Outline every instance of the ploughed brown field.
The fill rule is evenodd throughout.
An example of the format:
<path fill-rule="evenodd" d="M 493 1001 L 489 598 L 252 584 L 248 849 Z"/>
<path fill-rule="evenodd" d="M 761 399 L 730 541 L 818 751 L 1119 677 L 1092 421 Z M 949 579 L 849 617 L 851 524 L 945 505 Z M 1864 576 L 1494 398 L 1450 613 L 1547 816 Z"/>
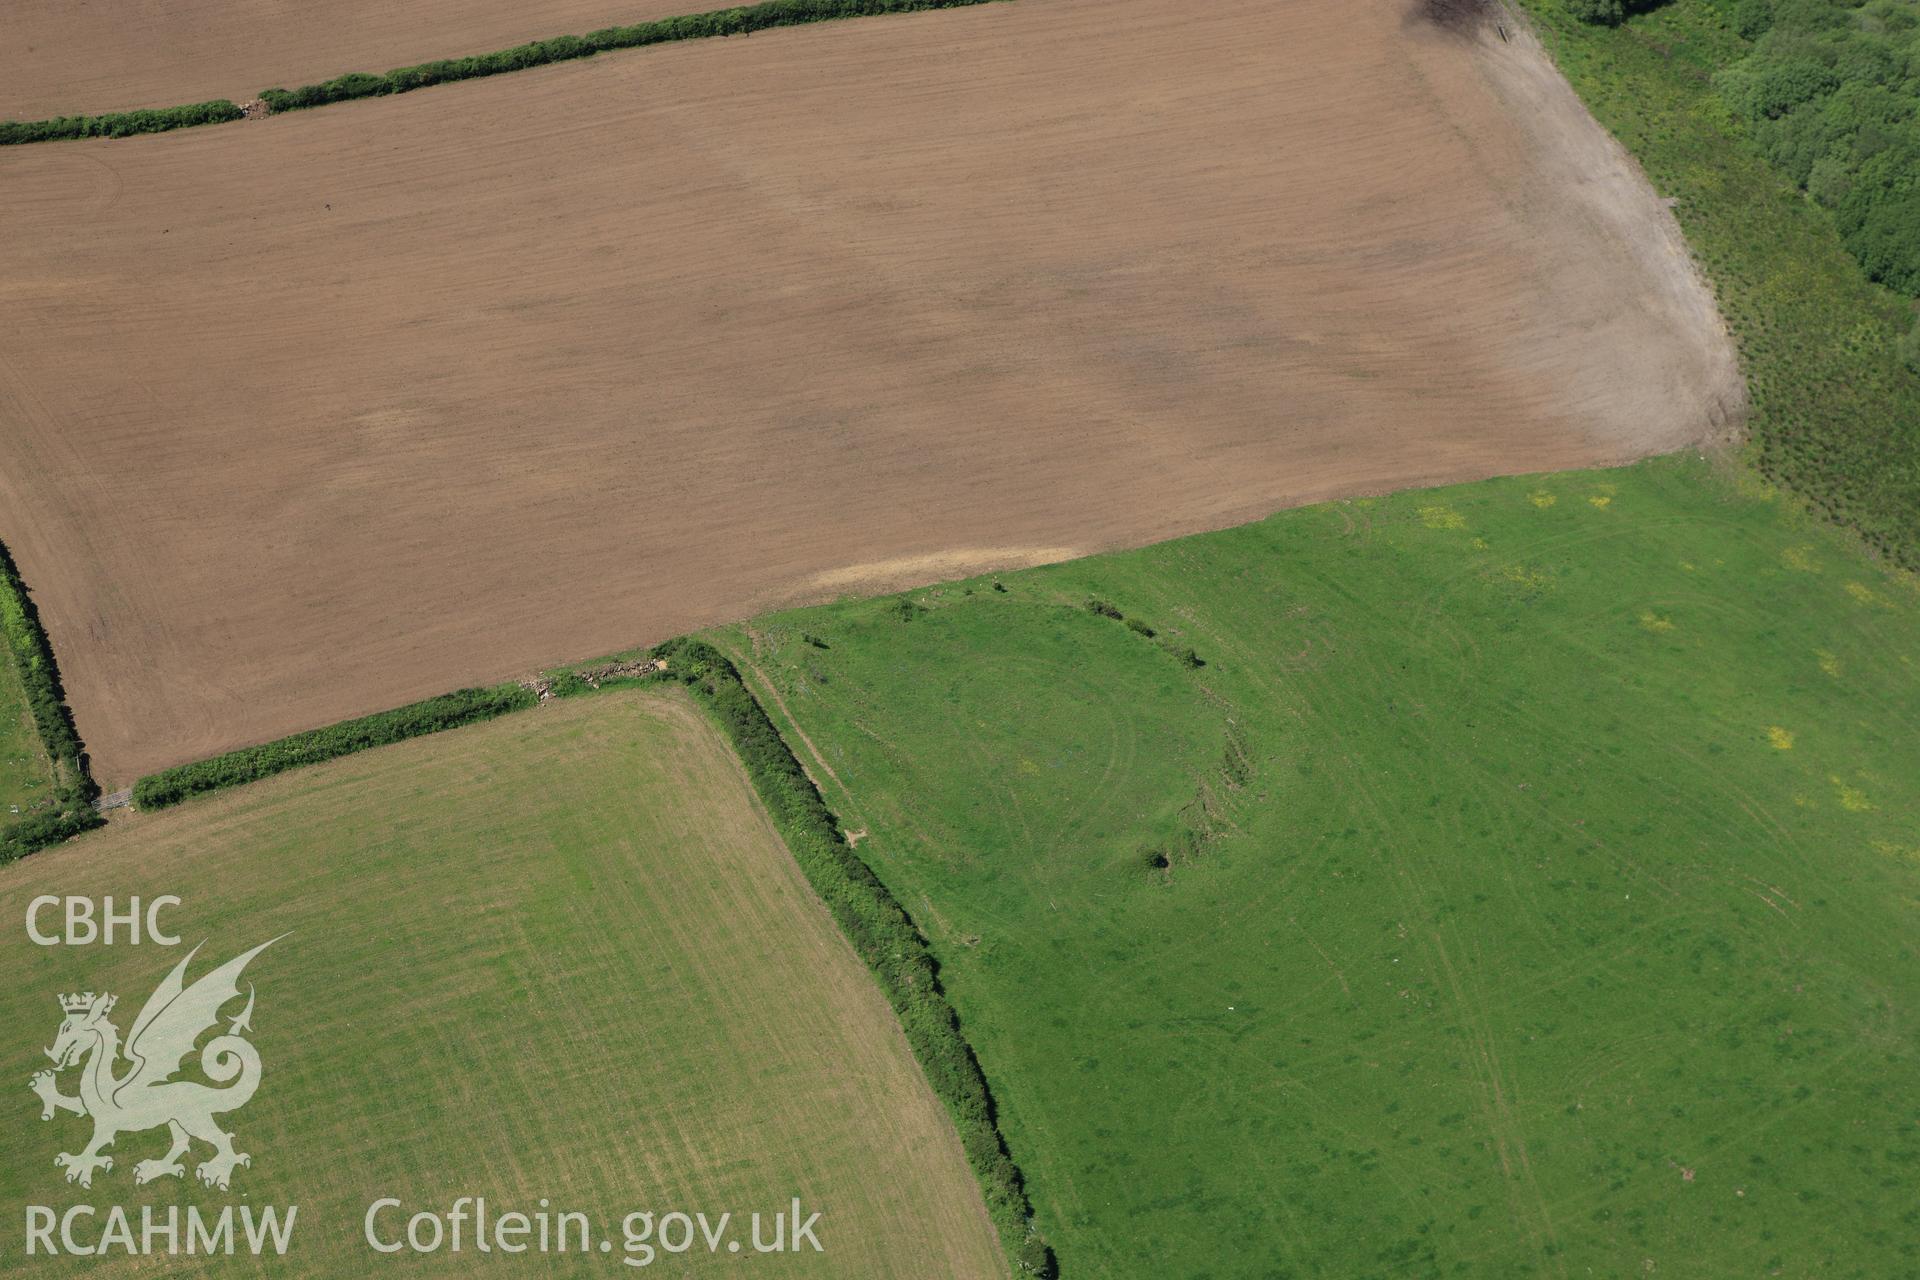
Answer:
<path fill-rule="evenodd" d="M 628 52 L 409 95 L 176 134 L 7 149 L 0 162 L 0 528 L 37 595 L 103 783 L 461 685 L 633 645 L 798 600 L 899 586 L 1205 530 L 1336 495 L 1626 459 L 1699 441 L 1739 413 L 1739 381 L 1722 327 L 1657 196 L 1584 112 L 1530 40 L 1436 31 L 1399 0 L 1029 0 Z"/>
<path fill-rule="evenodd" d="M 354 71 L 378 73 L 423 61 L 481 53 L 525 42 L 724 6 L 719 0 L 433 0 L 7 0 L 0 48 L 0 119 L 31 119 L 165 106 L 222 98 L 245 100 L 267 87 L 291 87 Z"/>

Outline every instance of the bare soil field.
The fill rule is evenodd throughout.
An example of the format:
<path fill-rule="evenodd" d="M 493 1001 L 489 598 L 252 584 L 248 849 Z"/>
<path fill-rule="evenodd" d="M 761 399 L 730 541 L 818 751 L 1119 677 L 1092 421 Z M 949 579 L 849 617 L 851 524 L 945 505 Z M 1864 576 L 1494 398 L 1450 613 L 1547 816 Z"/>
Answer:
<path fill-rule="evenodd" d="M 545 0 L 536 5 L 500 0 L 329 0 L 319 3 L 249 0 L 12 0 L 7 7 L 4 41 L 0 41 L 0 119 L 34 119 L 65 114 L 91 114 L 225 98 L 243 101 L 265 88 L 327 79 L 349 71 L 379 72 L 432 59 L 481 53 L 533 40 L 719 7 L 719 0 Z"/>
<path fill-rule="evenodd" d="M 1666 209 L 1530 44 L 1436 31 L 1396 0 L 1030 1 L 647 50 L 240 125 L 121 141 L 12 148 L 0 165 L 0 531 L 36 590 L 102 783 L 428 694 L 799 602 L 1164 539 L 1339 495 L 1627 459 L 1696 442 L 1739 417 L 1741 388 L 1728 341 Z"/>

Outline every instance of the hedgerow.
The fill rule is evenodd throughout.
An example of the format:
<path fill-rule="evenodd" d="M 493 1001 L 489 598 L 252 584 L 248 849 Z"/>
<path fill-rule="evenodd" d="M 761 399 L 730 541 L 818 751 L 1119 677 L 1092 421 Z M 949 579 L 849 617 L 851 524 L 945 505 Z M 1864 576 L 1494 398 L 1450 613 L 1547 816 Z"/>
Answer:
<path fill-rule="evenodd" d="M 44 628 L 9 551 L 0 544 L 0 634 L 6 653 L 0 661 L 10 661 L 18 674 L 38 737 L 54 771 L 53 808 L 40 810 L 0 828 L 0 864 L 102 824 L 91 803 L 99 791 L 88 772 L 87 763 Z"/>
<path fill-rule="evenodd" d="M 763 3 L 601 29 L 583 36 L 567 35 L 484 54 L 434 61 L 396 69 L 383 75 L 357 72 L 293 89 L 268 88 L 260 96 L 274 112 L 314 107 L 334 102 L 406 92 L 438 84 L 502 74 L 542 65 L 588 57 L 604 51 L 704 38 L 746 35 L 756 31 L 834 19 L 955 8 L 984 3 L 988 0 L 767 0 Z"/>
<path fill-rule="evenodd" d="M 0 121 L 0 146 L 89 137 L 120 137 L 230 121 L 242 118 L 244 111 L 229 100 L 214 100 L 190 105 L 87 116 L 66 116 L 36 121 Z"/>
<path fill-rule="evenodd" d="M 652 654 L 669 660 L 668 676 L 684 683 L 716 719 L 742 761 L 755 788 L 808 879 L 889 999 L 929 1082 L 953 1118 L 993 1219 L 1017 1273 L 1051 1277 L 1057 1273 L 1051 1249 L 1034 1227 L 1022 1177 L 1005 1144 L 985 1078 L 941 986 L 935 960 L 912 920 L 845 838 L 833 813 L 731 662 L 710 644 L 681 638 L 656 647 Z"/>
<path fill-rule="evenodd" d="M 76 796 L 65 796 L 60 801 L 60 807 L 38 811 L 0 827 L 0 865 L 4 864 L 103 825 L 105 821 L 90 803 Z"/>
<path fill-rule="evenodd" d="M 968 7 L 990 0 L 767 0 L 761 3 L 601 29 L 582 36 L 565 35 L 479 55 L 433 61 L 378 74 L 353 71 L 333 79 L 292 89 L 270 88 L 259 95 L 273 113 L 329 103 L 406 92 L 437 84 L 495 75 L 590 56 L 603 51 L 704 38 L 747 35 L 757 31 L 835 19 Z M 92 137 L 119 137 L 243 119 L 244 109 L 225 99 L 172 107 L 87 116 L 65 116 L 41 121 L 0 121 L 0 145 Z"/>
<path fill-rule="evenodd" d="M 538 705 L 537 695 L 517 682 L 486 687 L 464 689 L 380 713 L 340 723 L 142 777 L 133 790 L 133 801 L 142 809 L 165 807 L 192 795 L 247 783 L 290 769 Z"/>
<path fill-rule="evenodd" d="M 0 626 L 10 658 L 18 672 L 38 734 L 49 757 L 68 774 L 67 782 L 93 796 L 83 765 L 81 748 L 47 636 L 10 553 L 0 544 Z"/>

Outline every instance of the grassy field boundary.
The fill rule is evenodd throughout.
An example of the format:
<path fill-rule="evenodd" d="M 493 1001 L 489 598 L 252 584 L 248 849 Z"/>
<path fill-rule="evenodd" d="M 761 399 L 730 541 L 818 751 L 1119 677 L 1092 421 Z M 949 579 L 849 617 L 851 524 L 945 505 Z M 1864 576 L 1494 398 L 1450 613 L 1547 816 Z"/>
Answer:
<path fill-rule="evenodd" d="M 54 770 L 54 807 L 27 815 L 0 828 L 0 865 L 101 824 L 91 802 L 99 791 L 91 777 L 48 638 L 25 584 L 8 549 L 0 543 L 0 634 L 4 634 L 5 658 L 17 671 L 40 742 Z"/>
<path fill-rule="evenodd" d="M 1024 1182 L 1000 1131 L 995 1106 L 976 1057 L 941 986 L 936 962 L 911 917 L 847 841 L 834 815 L 769 716 L 727 656 L 704 641 L 683 638 L 667 642 L 651 651 L 669 662 L 667 674 L 685 684 L 719 724 L 807 878 L 882 987 L 933 1090 L 951 1114 L 1015 1273 L 1047 1277 L 1057 1274 L 1052 1250 L 1035 1228 Z"/>
<path fill-rule="evenodd" d="M 259 96 L 273 114 L 339 102 L 408 92 L 438 84 L 487 77 L 590 56 L 605 51 L 708 38 L 749 35 L 755 32 L 831 20 L 968 7 L 992 0 L 764 0 L 760 3 L 659 19 L 535 41 L 492 52 L 406 66 L 381 74 L 349 72 L 325 81 L 289 89 L 277 87 L 264 90 Z M 90 116 L 67 116 L 29 122 L 0 122 L 0 146 L 98 136 L 118 137 L 238 120 L 246 113 L 232 101 L 216 100 L 191 105 Z"/>

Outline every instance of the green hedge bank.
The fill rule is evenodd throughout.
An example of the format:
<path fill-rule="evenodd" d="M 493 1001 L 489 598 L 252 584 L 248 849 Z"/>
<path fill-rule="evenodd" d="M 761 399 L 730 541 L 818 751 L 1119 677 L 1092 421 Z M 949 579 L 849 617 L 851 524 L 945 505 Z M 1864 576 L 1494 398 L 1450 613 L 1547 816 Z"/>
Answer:
<path fill-rule="evenodd" d="M 0 146 L 89 137 L 120 137 L 237 120 L 245 114 L 239 106 L 226 99 L 174 107 L 87 116 L 66 116 L 37 121 L 0 121 Z"/>
<path fill-rule="evenodd" d="M 755 788 L 808 879 L 889 998 L 928 1081 L 953 1118 L 1016 1275 L 1055 1276 L 1056 1262 L 1044 1238 L 1034 1228 L 1022 1177 L 1006 1147 L 983 1074 L 939 983 L 937 964 L 909 916 L 842 835 L 836 818 L 730 660 L 706 642 L 680 638 L 657 647 L 652 654 L 669 659 L 668 677 L 682 681 L 715 718 L 742 761 Z"/>
<path fill-rule="evenodd" d="M 170 806 L 192 795 L 247 783 L 293 768 L 416 737 L 537 705 L 537 695 L 517 683 L 466 689 L 170 769 L 142 778 L 133 789 L 133 800 L 142 810 Z"/>
<path fill-rule="evenodd" d="M 103 823 L 91 804 L 98 791 L 90 775 L 45 631 L 9 551 L 0 544 L 0 634 L 7 654 L 3 657 L 17 669 L 38 737 L 55 771 L 54 806 L 27 815 L 0 828 L 0 863 L 6 863 Z"/>
<path fill-rule="evenodd" d="M 434 61 L 397 69 L 382 75 L 356 72 L 294 89 L 274 88 L 263 91 L 260 97 L 276 112 L 312 107 L 334 102 L 405 92 L 437 84 L 501 74 L 552 63 L 588 57 L 603 51 L 687 40 L 750 34 L 757 31 L 835 19 L 956 8 L 989 2 L 985 0 L 766 0 L 762 3 L 603 29 L 582 36 L 566 35 L 480 55 Z"/>

